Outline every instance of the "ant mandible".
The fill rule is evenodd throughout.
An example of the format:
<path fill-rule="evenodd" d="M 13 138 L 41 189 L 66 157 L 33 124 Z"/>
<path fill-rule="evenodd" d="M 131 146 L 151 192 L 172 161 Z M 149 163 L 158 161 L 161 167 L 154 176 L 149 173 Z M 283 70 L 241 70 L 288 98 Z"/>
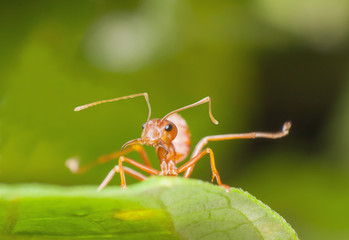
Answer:
<path fill-rule="evenodd" d="M 87 165 L 80 168 L 75 159 L 68 160 L 66 165 L 74 173 L 82 173 L 94 166 L 118 158 L 118 164 L 112 169 L 98 188 L 99 191 L 105 187 L 116 173 L 120 173 L 121 181 L 121 186 L 124 190 L 126 187 L 125 173 L 139 180 L 145 180 L 147 177 L 135 170 L 124 166 L 124 162 L 130 164 L 139 169 L 152 175 L 178 176 L 178 174 L 184 172 L 184 177 L 189 178 L 196 163 L 205 155 L 209 153 L 212 173 L 212 181 L 216 178 L 218 184 L 229 191 L 230 187 L 222 183 L 218 172 L 215 165 L 215 161 L 213 152 L 210 147 L 202 150 L 209 141 L 217 141 L 233 139 L 266 138 L 277 139 L 287 135 L 291 126 L 291 122 L 285 122 L 283 126 L 282 131 L 274 133 L 257 132 L 234 134 L 228 134 L 208 136 L 201 139 L 196 146 L 189 160 L 177 169 L 176 164 L 184 160 L 189 155 L 191 142 L 190 133 L 186 122 L 177 112 L 200 105 L 207 102 L 209 103 L 209 115 L 213 123 L 218 124 L 218 122 L 213 116 L 211 110 L 211 100 L 209 96 L 199 101 L 173 111 L 169 113 L 160 119 L 150 119 L 151 113 L 151 108 L 147 92 L 127 96 L 106 100 L 99 101 L 76 107 L 73 111 L 79 111 L 102 103 L 118 101 L 118 100 L 144 96 L 148 106 L 149 112 L 147 120 L 142 126 L 142 133 L 141 138 L 128 141 L 122 146 L 121 151 L 115 152 L 101 157 Z M 160 162 L 160 170 L 157 170 L 152 167 L 148 157 L 142 146 L 146 145 L 154 147 Z M 137 151 L 145 163 L 143 164 L 124 156 L 132 151 Z"/>

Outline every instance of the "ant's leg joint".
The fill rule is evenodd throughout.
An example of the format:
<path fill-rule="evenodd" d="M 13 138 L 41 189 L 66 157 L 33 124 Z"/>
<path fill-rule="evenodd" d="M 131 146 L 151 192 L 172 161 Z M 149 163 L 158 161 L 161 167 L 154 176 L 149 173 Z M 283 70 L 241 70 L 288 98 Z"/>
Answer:
<path fill-rule="evenodd" d="M 122 162 L 126 160 L 125 159 L 122 155 L 119 159 L 119 170 L 121 181 L 121 187 L 122 189 L 126 189 L 127 188 L 126 183 L 124 171 Z"/>

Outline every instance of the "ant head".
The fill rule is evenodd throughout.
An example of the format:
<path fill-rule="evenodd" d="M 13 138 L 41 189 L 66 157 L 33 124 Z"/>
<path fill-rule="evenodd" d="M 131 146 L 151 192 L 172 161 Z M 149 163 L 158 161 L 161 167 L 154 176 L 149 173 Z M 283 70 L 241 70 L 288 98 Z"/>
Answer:
<path fill-rule="evenodd" d="M 154 146 L 158 146 L 158 145 L 163 143 L 165 144 L 169 143 L 173 141 L 177 135 L 178 131 L 176 125 L 172 122 L 168 120 L 157 119 L 153 119 L 148 121 L 142 125 L 143 131 L 141 137 L 143 143 L 147 145 Z"/>

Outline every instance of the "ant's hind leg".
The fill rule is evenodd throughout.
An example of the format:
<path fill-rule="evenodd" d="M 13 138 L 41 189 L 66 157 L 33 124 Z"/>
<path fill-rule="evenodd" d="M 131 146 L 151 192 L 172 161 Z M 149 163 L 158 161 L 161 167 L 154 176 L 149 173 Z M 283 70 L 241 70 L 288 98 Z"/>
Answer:
<path fill-rule="evenodd" d="M 252 132 L 248 133 L 230 134 L 207 136 L 201 139 L 196 146 L 191 156 L 191 160 L 192 159 L 199 155 L 205 145 L 210 141 L 221 141 L 225 140 L 242 139 L 266 138 L 272 139 L 276 139 L 281 138 L 287 135 L 288 135 L 289 131 L 291 127 L 291 122 L 285 122 L 283 126 L 281 131 L 272 133 L 268 132 Z M 194 163 L 193 165 L 187 168 L 184 177 L 188 178 L 191 174 L 195 165 Z"/>
<path fill-rule="evenodd" d="M 98 191 L 99 191 L 103 189 L 111 180 L 115 174 L 120 172 L 120 169 L 118 165 L 116 165 L 108 174 L 100 185 L 99 184 Z M 124 172 L 133 177 L 141 181 L 142 181 L 148 178 L 147 177 L 140 173 L 132 169 L 127 167 L 123 167 Z"/>
<path fill-rule="evenodd" d="M 222 186 L 223 187 L 228 191 L 230 190 L 230 187 L 228 185 L 222 184 L 220 177 L 215 165 L 215 161 L 213 151 L 209 148 L 204 149 L 202 152 L 191 159 L 186 163 L 177 169 L 177 172 L 180 173 L 194 167 L 194 166 L 198 160 L 200 160 L 204 155 L 209 154 L 210 156 L 210 160 L 212 173 L 212 177 L 211 181 L 213 182 L 214 178 L 216 178 L 218 185 Z M 186 176 L 184 177 L 188 177 L 190 176 Z"/>

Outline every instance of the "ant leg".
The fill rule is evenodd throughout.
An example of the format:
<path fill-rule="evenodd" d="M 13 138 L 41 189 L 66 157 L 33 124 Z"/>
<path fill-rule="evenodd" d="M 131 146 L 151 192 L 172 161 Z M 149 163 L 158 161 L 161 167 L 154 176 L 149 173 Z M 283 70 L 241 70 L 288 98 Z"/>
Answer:
<path fill-rule="evenodd" d="M 100 185 L 99 184 L 98 191 L 99 191 L 103 189 L 111 180 L 115 174 L 120 172 L 119 166 L 117 164 L 108 174 Z M 124 171 L 124 172 L 133 177 L 141 181 L 142 181 L 148 178 L 147 177 L 140 173 L 132 169 L 127 167 L 123 167 Z"/>
<path fill-rule="evenodd" d="M 98 188 L 98 191 L 102 189 L 108 184 L 115 174 L 115 173 L 119 172 L 120 173 L 121 181 L 121 186 L 124 190 L 126 187 L 125 173 L 126 173 L 139 180 L 145 180 L 147 177 L 140 173 L 130 168 L 126 167 L 123 166 L 122 162 L 127 162 L 140 169 L 151 174 L 152 175 L 158 174 L 160 172 L 150 167 L 146 166 L 131 159 L 121 156 L 119 159 L 119 165 L 114 167 L 108 174 Z"/>
<path fill-rule="evenodd" d="M 158 175 L 159 173 L 159 171 L 152 168 L 144 165 L 136 161 L 126 157 L 122 156 L 119 159 L 119 170 L 121 181 L 121 186 L 124 190 L 126 187 L 125 173 L 124 175 L 125 170 L 123 166 L 123 162 L 126 162 L 148 173 L 154 175 Z"/>
<path fill-rule="evenodd" d="M 80 167 L 79 168 L 78 163 L 76 159 L 70 159 L 66 161 L 66 165 L 70 170 L 72 172 L 76 174 L 81 174 L 86 172 L 93 167 L 97 165 L 105 163 L 110 161 L 116 159 L 121 156 L 129 153 L 134 151 L 138 152 L 141 157 L 143 160 L 146 166 L 151 167 L 152 167 L 148 157 L 142 145 L 129 145 L 131 146 L 127 148 L 122 151 L 118 151 L 110 154 L 104 155 L 100 157 L 96 160 L 87 164 L 87 165 Z"/>
<path fill-rule="evenodd" d="M 189 178 L 192 172 L 195 165 L 194 165 L 190 167 L 188 167 L 183 176 L 185 178 Z"/>
<path fill-rule="evenodd" d="M 230 187 L 227 185 L 221 183 L 220 177 L 215 165 L 215 161 L 213 151 L 209 148 L 204 149 L 201 153 L 197 155 L 186 163 L 177 169 L 177 172 L 180 173 L 195 165 L 197 161 L 201 159 L 204 155 L 208 154 L 210 155 L 210 159 L 212 174 L 212 181 L 211 179 L 212 183 L 215 177 L 216 178 L 218 185 L 222 186 L 223 187 L 228 191 L 230 190 Z"/>
<path fill-rule="evenodd" d="M 241 139 L 245 139 L 264 138 L 275 139 L 284 137 L 284 136 L 288 135 L 289 131 L 291 127 L 291 122 L 285 122 L 282 128 L 282 131 L 274 133 L 258 132 L 245 133 L 237 134 L 231 134 L 217 135 L 209 136 L 202 138 L 196 146 L 191 156 L 191 160 L 192 159 L 199 154 L 203 148 L 208 142 L 209 141 L 220 141 L 224 140 Z M 190 167 L 189 167 L 186 172 L 185 171 L 184 177 L 189 177 L 192 171 L 193 171 L 194 165 Z"/>

